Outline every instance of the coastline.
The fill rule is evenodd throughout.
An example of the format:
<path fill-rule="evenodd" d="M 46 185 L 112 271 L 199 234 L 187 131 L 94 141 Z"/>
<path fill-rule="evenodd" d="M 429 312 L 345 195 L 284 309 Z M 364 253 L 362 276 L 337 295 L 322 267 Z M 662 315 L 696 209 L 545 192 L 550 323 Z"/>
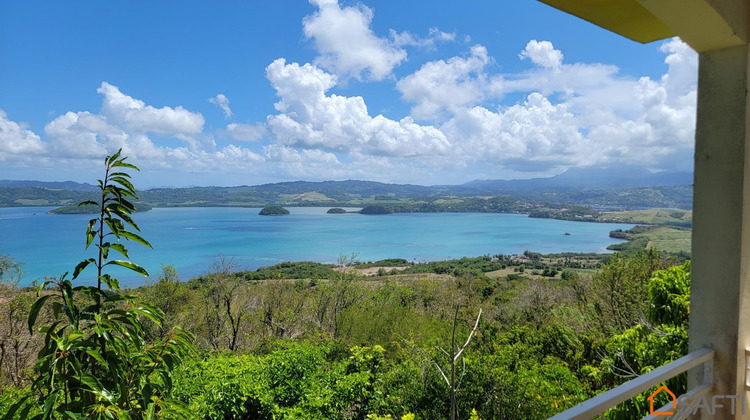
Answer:
<path fill-rule="evenodd" d="M 631 229 L 634 224 L 600 224 L 529 218 L 521 214 L 469 213 L 431 213 L 397 214 L 390 217 L 372 217 L 349 213 L 341 215 L 325 214 L 327 208 L 290 207 L 292 215 L 280 218 L 259 217 L 257 208 L 159 208 L 134 215 L 142 230 L 151 234 L 148 238 L 155 250 L 137 246 L 130 249 L 133 259 L 147 269 L 153 278 L 163 264 L 173 264 L 186 279 L 205 272 L 218 254 L 235 258 L 242 268 L 251 269 L 291 261 L 313 261 L 333 264 L 341 253 L 360 252 L 363 259 L 376 260 L 391 258 L 404 258 L 411 262 L 425 262 L 496 253 L 515 254 L 530 250 L 543 253 L 568 251 L 608 253 L 607 245 L 622 242 L 608 237 L 612 229 Z M 84 243 L 80 231 L 91 215 L 47 215 L 40 211 L 50 207 L 0 208 L 0 229 L 6 230 L 13 241 L 0 244 L 0 254 L 7 254 L 26 263 L 25 285 L 35 278 L 71 271 L 84 255 Z M 144 278 L 133 278 L 125 283 L 143 283 Z"/>

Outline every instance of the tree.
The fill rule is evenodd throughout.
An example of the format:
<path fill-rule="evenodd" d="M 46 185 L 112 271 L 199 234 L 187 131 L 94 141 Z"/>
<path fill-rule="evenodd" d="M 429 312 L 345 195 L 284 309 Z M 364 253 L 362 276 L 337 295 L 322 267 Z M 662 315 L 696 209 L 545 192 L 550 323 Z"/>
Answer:
<path fill-rule="evenodd" d="M 173 265 L 161 265 L 162 272 L 158 274 L 156 282 L 147 282 L 147 286 L 143 288 L 142 287 L 144 298 L 160 309 L 164 314 L 164 322 L 160 325 L 149 323 L 145 325 L 150 337 L 162 339 L 170 332 L 171 326 L 179 324 L 186 328 L 196 325 L 194 320 L 187 316 L 188 311 L 183 308 L 188 308 L 195 304 L 195 294 L 181 281 L 178 273 Z"/>
<path fill-rule="evenodd" d="M 228 349 L 232 351 L 238 349 L 241 329 L 250 308 L 244 299 L 245 281 L 240 277 L 232 273 L 238 269 L 233 259 L 220 255 L 218 259 L 212 264 L 209 275 L 211 283 L 207 291 L 208 310 L 206 314 L 206 321 L 208 329 L 208 337 L 210 345 L 216 350 L 223 348 L 225 342 Z"/>
<path fill-rule="evenodd" d="M 0 255 L 0 291 L 13 290 L 17 288 L 23 273 L 23 268 L 22 270 L 23 263 L 17 261 L 12 257 L 8 255 Z"/>
<path fill-rule="evenodd" d="M 482 309 L 480 308 L 475 324 L 468 337 L 464 345 L 458 348 L 456 342 L 456 332 L 458 317 L 459 305 L 456 305 L 452 331 L 450 353 L 439 346 L 438 348 L 444 355 L 448 357 L 450 369 L 449 368 L 450 377 L 449 379 L 444 370 L 436 360 L 433 361 L 442 377 L 450 389 L 450 419 L 455 420 L 457 415 L 457 404 L 456 395 L 462 384 L 466 371 L 465 359 L 461 357 L 465 349 L 468 347 L 472 338 L 478 327 L 482 312 Z M 456 379 L 456 365 L 460 357 L 462 365 L 462 371 L 460 377 Z"/>
<path fill-rule="evenodd" d="M 641 251 L 631 256 L 625 256 L 620 253 L 616 253 L 612 256 L 608 265 L 592 277 L 591 292 L 597 314 L 601 324 L 602 331 L 607 334 L 616 333 L 635 325 L 642 319 L 647 309 L 648 282 L 655 271 L 666 268 L 658 252 L 652 249 Z"/>
<path fill-rule="evenodd" d="M 614 387 L 634 377 L 639 376 L 685 355 L 688 348 L 688 327 L 690 292 L 690 261 L 682 265 L 655 272 L 649 281 L 646 320 L 608 339 L 604 347 L 605 354 L 598 366 L 588 366 L 584 368 L 588 375 L 596 378 L 603 383 L 604 387 Z M 647 414 L 647 398 L 657 387 L 651 389 L 618 406 L 606 411 L 606 417 L 616 419 L 639 418 Z M 685 373 L 666 381 L 668 388 L 677 395 L 684 393 L 687 387 L 687 377 Z M 663 399 L 654 404 L 660 406 L 669 402 Z"/>
<path fill-rule="evenodd" d="M 26 318 L 34 298 L 28 293 L 18 290 L 18 286 L 22 273 L 22 263 L 17 262 L 12 256 L 2 255 L 0 259 L 0 394 L 6 386 L 11 385 L 19 387 L 23 385 L 28 376 L 30 365 L 33 361 L 33 356 L 38 349 L 39 341 L 32 338 L 25 327 Z"/>
<path fill-rule="evenodd" d="M 98 217 L 89 220 L 86 232 L 86 249 L 95 244 L 96 256 L 84 260 L 75 267 L 71 281 L 64 274 L 57 279 L 47 280 L 36 289 L 38 298 L 31 308 L 28 319 L 29 333 L 33 332 L 41 309 L 50 305 L 53 315 L 50 321 L 42 323 L 38 331 L 45 335 L 45 342 L 39 353 L 32 390 L 36 400 L 27 395 L 11 407 L 7 417 L 12 418 L 17 412 L 22 419 L 36 406 L 43 413 L 39 418 L 47 419 L 62 416 L 69 418 L 152 418 L 156 415 L 190 416 L 183 404 L 171 399 L 172 373 L 193 350 L 192 335 L 176 327 L 161 341 L 147 342 L 144 332 L 144 322 L 162 323 L 163 313 L 158 309 L 122 291 L 118 280 L 107 271 L 116 265 L 145 276 L 149 275 L 144 268 L 128 260 L 128 250 L 121 240 L 129 240 L 151 247 L 147 241 L 135 232 L 140 230 L 131 216 L 136 209 L 130 199 L 138 199 L 126 169 L 139 170 L 136 166 L 126 162 L 120 151 L 105 159 L 105 177 L 99 181 L 100 201 L 84 201 L 79 206 L 98 205 Z M 81 285 L 73 287 L 73 283 L 90 265 L 96 268 L 95 286 Z M 112 259 L 114 251 L 126 259 Z"/>
<path fill-rule="evenodd" d="M 296 287 L 293 283 L 280 279 L 270 279 L 265 282 L 264 286 L 264 290 L 261 294 L 261 322 L 272 336 L 279 339 L 288 338 L 293 338 L 300 334 L 301 329 L 299 326 L 300 321 L 307 298 L 307 294 L 303 288 Z"/>
<path fill-rule="evenodd" d="M 341 328 L 343 323 L 342 316 L 343 312 L 353 305 L 363 297 L 364 293 L 357 287 L 355 274 L 347 273 L 347 269 L 358 262 L 358 253 L 352 253 L 350 256 L 342 253 L 338 258 L 337 263 L 339 267 L 338 276 L 331 281 L 331 303 L 332 333 L 334 338 L 339 338 L 341 334 Z"/>

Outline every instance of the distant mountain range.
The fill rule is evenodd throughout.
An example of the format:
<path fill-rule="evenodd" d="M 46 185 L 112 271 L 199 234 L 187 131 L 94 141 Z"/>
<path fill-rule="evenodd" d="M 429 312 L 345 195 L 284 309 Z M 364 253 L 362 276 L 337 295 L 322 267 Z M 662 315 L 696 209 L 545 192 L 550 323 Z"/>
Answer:
<path fill-rule="evenodd" d="M 504 195 L 516 197 L 526 202 L 562 205 L 574 204 L 603 209 L 665 207 L 689 208 L 692 200 L 692 174 L 687 172 L 653 172 L 638 167 L 604 168 L 572 168 L 554 177 L 516 180 L 477 180 L 458 185 L 442 185 L 428 186 L 405 184 L 392 184 L 358 180 L 311 182 L 304 181 L 284 182 L 251 186 L 223 187 L 156 188 L 139 192 L 142 202 L 155 206 L 207 206 L 218 205 L 241 206 L 262 206 L 266 204 L 309 205 L 348 204 L 352 205 L 399 200 L 430 202 L 435 200 L 467 197 Z M 73 182 L 11 181 L 0 181 L 0 206 L 29 205 L 68 205 L 91 197 L 98 188 L 92 185 Z"/>
<path fill-rule="evenodd" d="M 554 190 L 552 189 L 600 190 L 625 189 L 643 187 L 693 185 L 693 172 L 651 172 L 641 167 L 624 166 L 613 168 L 571 168 L 561 174 L 552 177 L 542 178 L 507 180 L 476 180 L 463 184 L 462 187 L 491 192 L 507 192 L 532 189 Z"/>
<path fill-rule="evenodd" d="M 642 167 L 625 166 L 612 168 L 571 168 L 561 174 L 545 178 L 502 180 L 476 180 L 457 185 L 440 185 L 428 186 L 409 184 L 392 184 L 358 180 L 314 182 L 300 181 L 274 183 L 251 186 L 243 186 L 235 188 L 255 188 L 273 190 L 279 193 L 294 194 L 316 191 L 323 193 L 344 190 L 349 194 L 368 196 L 379 194 L 390 194 L 398 196 L 421 194 L 433 194 L 437 192 L 457 191 L 475 193 L 499 193 L 523 190 L 557 190 L 561 189 L 596 190 L 624 189 L 642 187 L 692 185 L 694 175 L 690 172 L 652 172 Z M 84 191 L 95 191 L 99 188 L 94 185 L 70 181 L 54 182 L 27 180 L 0 180 L 0 186 L 9 188 L 36 187 L 57 190 Z M 205 187 L 165 188 L 161 187 L 148 190 L 158 190 L 216 188 L 233 188 L 235 187 Z"/>
<path fill-rule="evenodd" d="M 50 182 L 30 180 L 0 180 L 0 187 L 11 188 L 36 187 L 57 190 L 82 191 L 97 191 L 99 187 L 86 183 L 79 183 L 71 181 L 54 182 Z"/>

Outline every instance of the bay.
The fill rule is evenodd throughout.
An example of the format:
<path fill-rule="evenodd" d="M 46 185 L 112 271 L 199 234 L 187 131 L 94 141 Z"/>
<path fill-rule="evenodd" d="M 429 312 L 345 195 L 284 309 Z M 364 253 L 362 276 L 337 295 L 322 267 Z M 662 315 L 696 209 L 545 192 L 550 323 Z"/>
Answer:
<path fill-rule="evenodd" d="M 128 244 L 131 260 L 143 266 L 155 279 L 162 264 L 173 264 L 183 280 L 206 272 L 219 255 L 233 259 L 240 269 L 252 270 L 286 261 L 309 261 L 332 263 L 342 254 L 359 253 L 360 261 L 373 261 L 388 258 L 402 258 L 416 262 L 432 261 L 489 254 L 517 254 L 527 250 L 544 253 L 563 252 L 607 252 L 606 246 L 620 241 L 609 238 L 607 233 L 614 229 L 629 229 L 634 225 L 591 223 L 529 218 L 525 215 L 486 213 L 411 213 L 386 215 L 326 214 L 327 208 L 290 208 L 290 216 L 258 216 L 258 208 L 157 208 L 134 216 L 144 236 L 154 246 L 153 250 L 132 242 Z M 0 254 L 9 255 L 24 263 L 23 285 L 29 285 L 36 279 L 71 272 L 79 261 L 94 255 L 94 246 L 84 252 L 86 223 L 92 215 L 51 215 L 46 213 L 52 207 L 26 207 L 22 208 L 0 208 Z M 124 285 L 136 287 L 147 280 L 123 270 L 113 272 Z M 93 284 L 95 277 L 93 269 L 89 267 L 75 284 Z"/>

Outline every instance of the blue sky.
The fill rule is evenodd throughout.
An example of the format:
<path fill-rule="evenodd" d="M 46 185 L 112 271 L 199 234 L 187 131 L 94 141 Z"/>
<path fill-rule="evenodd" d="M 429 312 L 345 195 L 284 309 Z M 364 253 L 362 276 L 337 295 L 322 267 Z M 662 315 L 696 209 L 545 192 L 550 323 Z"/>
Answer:
<path fill-rule="evenodd" d="M 573 166 L 643 165 L 655 170 L 691 170 L 697 66 L 696 54 L 676 38 L 642 46 L 535 1 L 403 2 L 269 1 L 0 2 L 0 178 L 93 182 L 99 174 L 99 159 L 120 147 L 143 169 L 136 180 L 140 186 L 237 185 L 293 180 L 361 179 L 422 184 L 460 183 L 479 178 L 522 178 L 555 174 Z"/>

